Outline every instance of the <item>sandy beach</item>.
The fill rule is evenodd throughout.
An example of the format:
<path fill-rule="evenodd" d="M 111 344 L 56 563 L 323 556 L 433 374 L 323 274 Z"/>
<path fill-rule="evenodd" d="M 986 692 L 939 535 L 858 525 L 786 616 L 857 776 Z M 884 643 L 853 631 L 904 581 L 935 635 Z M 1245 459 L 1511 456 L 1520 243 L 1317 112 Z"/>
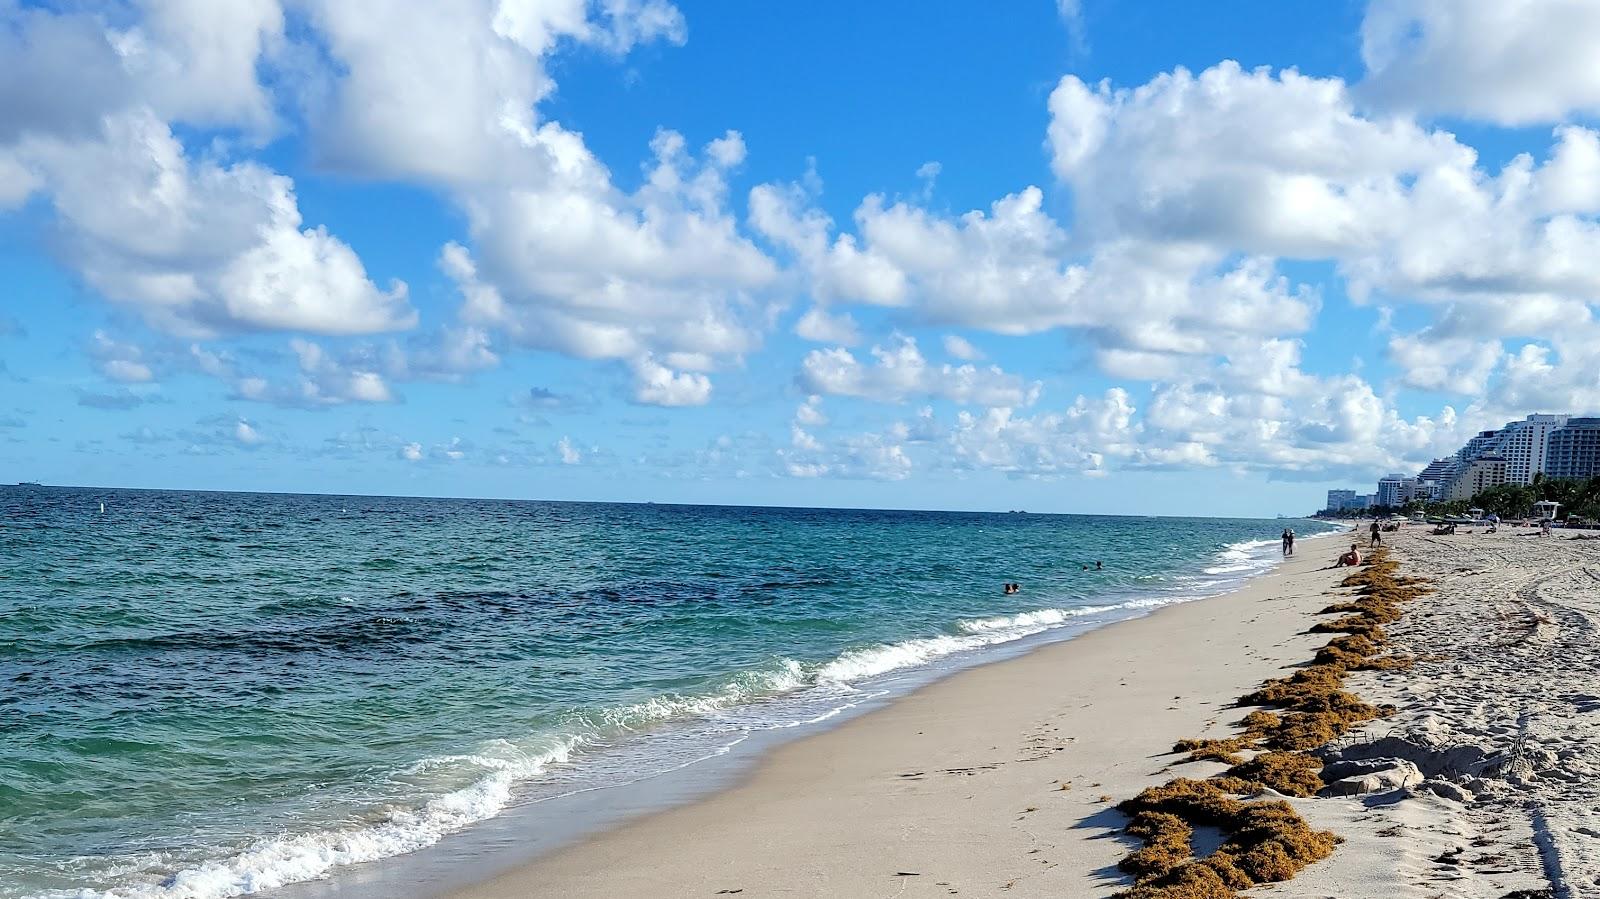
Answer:
<path fill-rule="evenodd" d="M 1121 833 L 1127 820 L 1113 804 L 1179 775 L 1200 778 L 1222 771 L 1220 763 L 1186 763 L 1171 748 L 1182 737 L 1231 736 L 1243 712 L 1235 698 L 1307 661 L 1329 635 L 1306 633 L 1346 572 L 1325 570 L 1337 541 L 1303 543 L 1301 555 L 1228 595 L 1168 608 L 931 685 L 879 711 L 776 750 L 739 784 L 705 800 L 645 817 L 453 894 L 461 899 L 534 896 L 1106 896 L 1132 885 L 1116 864 L 1137 842 Z M 1386 537 L 1405 574 L 1429 577 L 1433 589 L 1390 629 L 1396 651 L 1417 656 L 1408 670 L 1354 673 L 1348 686 L 1367 701 L 1394 703 L 1398 712 L 1345 735 L 1328 750 L 1345 759 L 1403 759 L 1418 768 L 1404 787 L 1355 796 L 1291 800 L 1303 818 L 1345 840 L 1331 856 L 1261 895 L 1320 897 L 1526 897 L 1595 895 L 1600 867 L 1600 823 L 1592 777 L 1600 761 L 1594 712 L 1600 709 L 1595 616 L 1600 613 L 1600 542 L 1507 531 L 1436 538 L 1414 529 Z M 1202 854 L 1218 838 L 1201 830 L 1194 841 Z"/>

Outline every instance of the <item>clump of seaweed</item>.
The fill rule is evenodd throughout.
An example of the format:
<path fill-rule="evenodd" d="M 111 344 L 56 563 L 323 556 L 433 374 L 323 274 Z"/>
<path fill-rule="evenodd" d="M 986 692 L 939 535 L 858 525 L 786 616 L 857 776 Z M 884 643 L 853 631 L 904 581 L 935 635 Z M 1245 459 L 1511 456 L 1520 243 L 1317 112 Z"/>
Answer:
<path fill-rule="evenodd" d="M 1229 738 L 1183 740 L 1173 750 L 1188 753 L 1187 761 L 1219 761 L 1232 767 L 1207 781 L 1179 777 L 1117 806 L 1132 819 L 1126 830 L 1144 844 L 1119 864 L 1137 882 L 1118 899 L 1236 899 L 1238 890 L 1291 878 L 1302 868 L 1329 855 L 1341 838 L 1314 829 L 1284 800 L 1245 800 L 1267 790 L 1294 797 L 1313 797 L 1323 786 L 1320 761 L 1306 751 L 1324 745 L 1358 724 L 1394 713 L 1393 707 L 1370 705 L 1342 688 L 1351 671 L 1397 669 L 1409 665 L 1412 660 L 1387 654 L 1388 637 L 1382 627 L 1403 617 L 1402 604 L 1427 592 L 1420 579 L 1394 576 L 1399 566 L 1381 549 L 1340 585 L 1357 590 L 1356 600 L 1329 606 L 1323 613 L 1345 616 L 1313 627 L 1313 631 L 1339 634 L 1318 650 L 1311 664 L 1287 677 L 1272 679 L 1238 701 L 1243 705 L 1265 706 L 1278 711 L 1254 710 L 1240 722 L 1241 733 Z M 1216 827 L 1226 835 L 1223 844 L 1205 859 L 1194 858 L 1191 843 L 1195 826 Z"/>
<path fill-rule="evenodd" d="M 1120 867 L 1137 877 L 1138 885 L 1123 896 L 1155 896 L 1183 899 L 1193 896 L 1234 896 L 1233 891 L 1262 883 L 1287 880 L 1305 866 L 1330 854 L 1339 840 L 1333 833 L 1313 831 L 1286 801 L 1244 801 L 1226 793 L 1217 780 L 1201 781 L 1179 778 L 1162 786 L 1148 789 L 1117 807 L 1133 819 L 1127 831 L 1145 840 L 1147 844 L 1124 859 Z M 1223 832 L 1225 839 L 1215 852 L 1203 859 L 1193 859 L 1190 843 L 1194 826 L 1212 826 Z"/>
<path fill-rule="evenodd" d="M 1231 765 L 1238 765 L 1243 760 L 1237 753 L 1254 747 L 1256 740 L 1254 736 L 1247 735 L 1222 739 L 1185 739 L 1175 744 L 1174 751 L 1188 753 L 1188 761 L 1215 761 Z"/>
<path fill-rule="evenodd" d="M 1267 787 L 1281 794 L 1299 797 L 1312 797 L 1325 785 L 1320 775 L 1323 766 L 1320 760 L 1303 752 L 1265 751 L 1228 770 L 1225 776 L 1236 778 L 1245 783 Z"/>

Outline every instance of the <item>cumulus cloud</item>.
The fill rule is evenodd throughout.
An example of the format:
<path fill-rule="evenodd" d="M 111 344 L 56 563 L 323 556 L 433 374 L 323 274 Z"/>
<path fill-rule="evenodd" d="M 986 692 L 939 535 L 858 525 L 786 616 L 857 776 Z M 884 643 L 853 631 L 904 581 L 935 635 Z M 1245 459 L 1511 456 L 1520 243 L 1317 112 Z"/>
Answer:
<path fill-rule="evenodd" d="M 101 295 L 131 306 L 160 329 L 197 335 L 273 329 L 342 334 L 401 329 L 415 321 L 402 283 L 376 288 L 352 249 L 321 226 L 305 226 L 290 179 L 253 162 L 227 162 L 214 153 L 195 159 L 174 134 L 172 122 L 266 132 L 274 117 L 268 96 L 257 78 L 257 61 L 283 38 L 283 14 L 275 0 L 251 0 L 228 4 L 157 4 L 120 31 L 95 14 L 0 5 L 0 54 L 9 59 L 0 86 L 0 170 L 6 176 L 0 204 L 16 205 L 35 192 L 48 198 L 60 226 L 64 257 Z"/>
<path fill-rule="evenodd" d="M 943 345 L 946 353 L 955 358 L 965 361 L 976 361 L 984 359 L 984 354 L 966 339 L 957 335 L 946 335 L 943 339 Z"/>
<path fill-rule="evenodd" d="M 296 338 L 288 342 L 296 363 L 297 375 L 291 379 L 279 379 L 258 375 L 238 376 L 234 381 L 234 396 L 239 399 L 289 406 L 316 408 L 355 403 L 388 403 L 396 398 L 379 370 L 381 364 L 370 352 L 359 348 L 342 358 L 330 353 L 319 343 Z"/>
<path fill-rule="evenodd" d="M 1464 116 L 1512 126 L 1561 121 L 1571 115 L 1600 112 L 1600 72 L 1594 64 L 1594 47 L 1600 43 L 1600 6 L 1585 0 L 1517 0 L 1495 3 L 1461 3 L 1450 0 L 1370 0 L 1361 28 L 1361 55 L 1368 72 L 1360 88 L 1374 103 L 1411 112 Z"/>
<path fill-rule="evenodd" d="M 647 357 L 636 362 L 633 367 L 634 379 L 634 400 L 642 404 L 661 406 L 695 406 L 707 404 L 711 395 L 712 385 L 707 375 L 691 372 L 678 372 L 658 363 L 654 359 Z"/>
<path fill-rule="evenodd" d="M 1600 231 L 1591 218 L 1600 207 L 1600 135 L 1575 125 L 1558 128 L 1556 145 L 1543 163 L 1520 155 L 1498 172 L 1483 170 L 1474 151 L 1447 132 L 1428 129 L 1405 116 L 1361 114 L 1344 82 L 1223 63 L 1196 75 L 1179 68 L 1130 91 L 1064 77 L 1051 96 L 1050 142 L 1056 174 L 1073 189 L 1080 226 L 1093 234 L 1154 241 L 1199 243 L 1225 251 L 1338 261 L 1358 298 L 1376 290 L 1423 299 L 1480 299 L 1493 304 L 1517 296 L 1569 293 L 1600 296 L 1600 279 L 1584 261 L 1600 250 Z"/>
<path fill-rule="evenodd" d="M 886 346 L 874 346 L 871 351 L 872 363 L 862 363 L 848 349 L 838 348 L 810 351 L 802 362 L 800 380 L 803 387 L 813 393 L 858 397 L 886 403 L 900 402 L 910 398 L 929 397 L 945 399 L 955 403 L 994 406 L 1018 406 L 1031 404 L 1037 397 L 1041 385 L 1030 383 L 995 366 L 980 368 L 973 365 L 934 365 L 925 360 L 912 337 L 899 335 Z"/>
<path fill-rule="evenodd" d="M 823 398 L 818 395 L 811 395 L 796 409 L 795 420 L 798 424 L 810 427 L 814 427 L 827 424 L 828 420 L 822 409 Z"/>
<path fill-rule="evenodd" d="M 901 439 L 893 433 L 867 433 L 848 435 L 827 446 L 796 427 L 792 448 L 776 450 L 784 475 L 796 478 L 814 478 L 825 477 L 890 481 L 905 480 L 913 474 L 915 466 Z"/>
<path fill-rule="evenodd" d="M 1401 383 L 1409 387 L 1478 397 L 1486 390 L 1488 379 L 1502 356 L 1500 341 L 1476 341 L 1466 338 L 1449 338 L 1426 332 L 1411 335 L 1397 335 L 1389 340 L 1388 350 L 1391 360 L 1402 370 Z"/>
<path fill-rule="evenodd" d="M 846 313 L 840 314 L 830 314 L 820 307 L 811 307 L 797 320 L 794 330 L 798 336 L 815 342 L 851 346 L 861 342 L 860 330 L 853 317 Z"/>

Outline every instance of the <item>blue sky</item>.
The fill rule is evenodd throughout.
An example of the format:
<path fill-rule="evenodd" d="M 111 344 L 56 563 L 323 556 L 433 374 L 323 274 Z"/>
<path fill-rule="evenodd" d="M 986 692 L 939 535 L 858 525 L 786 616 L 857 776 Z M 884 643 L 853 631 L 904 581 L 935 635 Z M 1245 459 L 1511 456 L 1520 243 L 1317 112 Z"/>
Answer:
<path fill-rule="evenodd" d="M 1310 4 L 1077 3 L 993 4 L 724 4 L 654 0 L 484 0 L 452 5 L 256 0 L 197 10 L 161 2 L 1 3 L 0 164 L 0 479 L 125 486 L 611 500 L 1244 515 L 1312 510 L 1329 486 L 1357 486 L 1453 450 L 1469 432 L 1531 412 L 1600 409 L 1591 305 L 1600 286 L 1600 138 L 1591 130 L 1600 95 L 1586 49 L 1600 39 L 1600 15 L 1562 0 L 1524 0 L 1519 8 L 1412 0 Z"/>

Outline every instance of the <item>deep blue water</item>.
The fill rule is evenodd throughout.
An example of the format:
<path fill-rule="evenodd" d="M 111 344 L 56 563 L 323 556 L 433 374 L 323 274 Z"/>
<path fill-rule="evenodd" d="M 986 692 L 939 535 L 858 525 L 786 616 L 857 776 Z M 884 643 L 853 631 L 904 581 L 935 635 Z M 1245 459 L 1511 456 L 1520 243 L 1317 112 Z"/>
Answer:
<path fill-rule="evenodd" d="M 588 783 L 637 773 L 640 758 L 664 770 L 725 747 L 754 731 L 822 718 L 859 700 L 881 677 L 1054 629 L 1226 590 L 1232 583 L 1269 565 L 1283 521 L 773 509 L 0 487 L 0 896 L 222 897 L 320 876 L 339 866 L 417 849 L 580 773 Z M 605 771 L 606 750 L 627 746 L 632 772 Z M 1025 590 L 1002 596 L 1000 584 L 1017 580 Z"/>

